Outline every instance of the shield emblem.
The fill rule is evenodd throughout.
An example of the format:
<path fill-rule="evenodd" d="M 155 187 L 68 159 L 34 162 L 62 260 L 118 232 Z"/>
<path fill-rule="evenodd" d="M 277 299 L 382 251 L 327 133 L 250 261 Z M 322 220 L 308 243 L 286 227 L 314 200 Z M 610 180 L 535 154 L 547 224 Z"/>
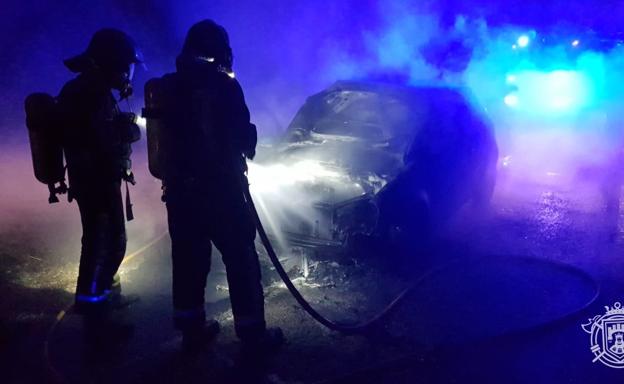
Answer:
<path fill-rule="evenodd" d="M 609 358 L 615 362 L 620 363 L 624 362 L 624 315 L 617 315 L 603 320 L 602 334 L 603 338 L 603 350 L 605 354 L 609 356 Z"/>

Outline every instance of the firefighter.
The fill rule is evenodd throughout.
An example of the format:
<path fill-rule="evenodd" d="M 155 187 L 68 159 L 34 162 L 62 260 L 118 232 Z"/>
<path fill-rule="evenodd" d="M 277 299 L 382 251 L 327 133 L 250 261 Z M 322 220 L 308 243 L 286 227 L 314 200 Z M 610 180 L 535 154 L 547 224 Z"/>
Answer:
<path fill-rule="evenodd" d="M 246 160 L 254 157 L 257 138 L 256 127 L 250 123 L 250 116 L 240 84 L 232 76 L 232 53 L 225 29 L 211 20 L 204 20 L 192 26 L 188 32 L 181 52 L 176 61 L 176 72 L 146 83 L 146 99 L 149 142 L 151 123 L 159 118 L 163 124 L 156 148 L 149 156 L 159 158 L 150 164 L 160 162 L 161 168 L 150 166 L 151 173 L 163 180 L 169 228 L 172 244 L 174 324 L 183 333 L 183 348 L 192 350 L 203 346 L 219 332 L 219 324 L 214 320 L 206 320 L 204 293 L 208 273 L 210 269 L 212 243 L 220 251 L 225 265 L 236 334 L 241 339 L 244 350 L 274 349 L 282 343 L 283 336 L 280 328 L 267 328 L 265 323 L 263 291 L 259 261 L 254 245 L 255 225 L 243 195 L 242 183 L 246 183 Z M 155 99 L 160 99 L 163 105 L 150 113 L 149 107 Z M 157 97 L 153 89 L 160 89 L 163 94 Z"/>
<path fill-rule="evenodd" d="M 82 224 L 82 244 L 74 310 L 90 318 L 101 319 L 116 305 L 121 303 L 121 288 L 117 273 L 126 251 L 126 240 L 124 209 L 121 187 L 124 180 L 128 191 L 128 183 L 135 183 L 130 168 L 131 143 L 140 139 L 140 131 L 134 120 L 133 113 L 121 112 L 112 91 L 119 91 L 120 99 L 128 97 L 132 93 L 131 82 L 135 63 L 140 63 L 141 59 L 133 40 L 124 32 L 114 29 L 101 29 L 94 34 L 85 53 L 63 61 L 67 68 L 78 75 L 64 85 L 57 99 L 60 122 L 61 140 L 67 164 L 70 200 L 75 199 L 78 205 Z M 132 219 L 128 194 L 126 198 L 128 219 Z"/>

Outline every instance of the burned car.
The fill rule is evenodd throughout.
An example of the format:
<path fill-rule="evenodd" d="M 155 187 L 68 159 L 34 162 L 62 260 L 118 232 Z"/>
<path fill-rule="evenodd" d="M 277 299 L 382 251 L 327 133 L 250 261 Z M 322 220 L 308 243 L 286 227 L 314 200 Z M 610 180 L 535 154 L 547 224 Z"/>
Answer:
<path fill-rule="evenodd" d="M 388 242 L 417 241 L 440 229 L 446 221 L 466 203 L 487 204 L 494 190 L 498 152 L 491 126 L 483 113 L 476 107 L 466 90 L 444 86 L 398 86 L 374 83 L 343 81 L 309 97 L 291 122 L 285 134 L 277 143 L 261 146 L 256 161 L 250 163 L 249 176 L 251 190 L 265 225 L 280 246 L 312 247 L 344 245 L 357 236 L 369 236 Z"/>

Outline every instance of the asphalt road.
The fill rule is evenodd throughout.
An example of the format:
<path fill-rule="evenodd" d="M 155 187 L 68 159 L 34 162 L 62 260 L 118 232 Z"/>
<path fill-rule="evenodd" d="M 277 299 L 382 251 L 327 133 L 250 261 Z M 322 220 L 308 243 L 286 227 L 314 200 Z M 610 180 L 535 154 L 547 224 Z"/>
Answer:
<path fill-rule="evenodd" d="M 103 351 L 83 343 L 81 319 L 69 311 L 59 320 L 59 313 L 71 304 L 76 275 L 80 234 L 76 206 L 47 207 L 38 194 L 18 199 L 15 194 L 3 197 L 18 201 L 0 223 L 0 288 L 4 294 L 0 303 L 2 383 L 52 382 L 101 383 L 175 382 L 259 382 L 466 383 L 470 382 L 565 383 L 621 383 L 624 372 L 593 361 L 589 337 L 580 326 L 590 318 L 606 313 L 604 308 L 624 299 L 624 215 L 605 213 L 600 193 L 592 186 L 574 188 L 503 181 L 498 187 L 489 214 L 476 216 L 469 208 L 459 213 L 423 264 L 419 262 L 412 274 L 417 275 L 436 265 L 441 269 L 416 286 L 412 295 L 378 328 L 364 335 L 349 336 L 333 333 L 316 323 L 296 305 L 263 256 L 266 303 L 268 323 L 284 328 L 288 342 L 277 355 L 249 358 L 242 355 L 234 334 L 223 269 L 217 254 L 207 289 L 208 312 L 222 323 L 222 333 L 207 350 L 193 357 L 179 352 L 180 337 L 171 327 L 169 241 L 167 235 L 124 264 L 121 272 L 125 292 L 140 295 L 140 301 L 118 313 L 119 319 L 135 326 L 132 338 Z M 288 259 L 292 275 L 307 298 L 324 313 L 335 319 L 354 320 L 372 316 L 410 282 L 391 268 L 376 268 L 383 264 L 392 266 L 394 254 L 382 252 L 372 257 L 329 255 L 310 255 L 308 279 L 300 278 L 297 258 Z M 136 222 L 128 224 L 130 254 L 164 232 L 164 210 L 158 201 L 158 185 L 147 181 L 136 193 Z M 600 285 L 598 298 L 594 282 Z"/>

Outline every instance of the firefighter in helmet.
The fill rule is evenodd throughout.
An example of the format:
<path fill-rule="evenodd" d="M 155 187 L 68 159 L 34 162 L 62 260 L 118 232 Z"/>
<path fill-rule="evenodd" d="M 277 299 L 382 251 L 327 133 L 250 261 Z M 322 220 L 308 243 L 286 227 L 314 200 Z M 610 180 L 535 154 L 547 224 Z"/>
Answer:
<path fill-rule="evenodd" d="M 132 39 L 124 32 L 114 29 L 101 29 L 94 34 L 85 52 L 64 61 L 67 68 L 78 75 L 64 85 L 57 99 L 63 148 L 67 164 L 70 200 L 75 199 L 79 208 L 83 233 L 79 272 L 75 300 L 75 308 L 78 312 L 100 318 L 102 313 L 108 313 L 121 298 L 117 272 L 126 251 L 126 241 L 124 208 L 121 189 L 122 181 L 126 181 L 126 192 L 128 192 L 128 182 L 135 183 L 130 168 L 131 143 L 140 139 L 140 132 L 133 114 L 120 111 L 112 90 L 119 91 L 120 99 L 128 97 L 132 91 L 131 82 L 135 63 L 140 63 L 141 59 Z M 129 196 L 126 196 L 126 213 L 131 220 Z"/>
<path fill-rule="evenodd" d="M 250 123 L 250 114 L 245 102 L 243 92 L 232 71 L 233 58 L 226 29 L 210 20 L 204 20 L 192 26 L 188 32 L 182 50 L 176 61 L 177 72 L 149 81 L 146 85 L 146 110 L 144 114 L 148 124 L 148 143 L 151 149 L 150 172 L 163 180 L 172 248 L 174 324 L 183 333 L 183 347 L 194 349 L 203 345 L 219 331 L 219 324 L 213 320 L 206 320 L 204 292 L 209 271 L 212 243 L 220 251 L 225 265 L 236 332 L 244 348 L 268 350 L 277 347 L 284 341 L 280 328 L 267 328 L 265 323 L 263 291 L 259 261 L 254 245 L 255 225 L 243 195 L 241 182 L 245 182 L 246 160 L 254 157 L 257 138 L 256 127 Z M 151 130 L 156 121 L 162 124 L 155 139 Z M 150 110 L 157 98 L 160 105 Z M 151 139 L 159 142 L 152 146 Z"/>

